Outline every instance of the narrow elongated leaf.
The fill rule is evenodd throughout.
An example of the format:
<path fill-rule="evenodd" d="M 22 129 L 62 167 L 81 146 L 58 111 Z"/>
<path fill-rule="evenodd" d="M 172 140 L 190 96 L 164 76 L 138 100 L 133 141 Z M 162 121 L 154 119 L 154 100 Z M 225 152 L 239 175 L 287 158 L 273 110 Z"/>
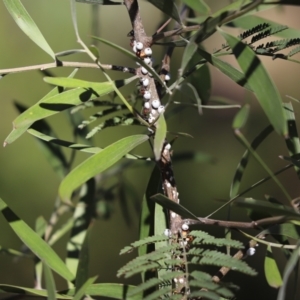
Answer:
<path fill-rule="evenodd" d="M 97 278 L 97 276 L 93 277 L 87 280 L 80 288 L 76 293 L 74 296 L 73 300 L 78 300 L 82 299 L 82 297 L 86 294 L 88 294 L 88 288 L 94 283 Z"/>
<path fill-rule="evenodd" d="M 277 288 L 281 286 L 282 284 L 282 280 L 280 272 L 279 272 L 277 264 L 273 256 L 272 250 L 270 246 L 268 246 L 266 252 L 266 254 L 264 264 L 264 268 L 265 274 L 268 284 L 272 287 Z"/>
<path fill-rule="evenodd" d="M 108 0 L 76 0 L 76 2 L 80 2 L 88 4 L 92 4 L 107 5 L 120 5 L 124 3 L 120 2 L 116 2 Z"/>
<path fill-rule="evenodd" d="M 269 235 L 267 234 L 274 235 L 280 235 L 288 237 L 293 239 L 298 240 L 300 239 L 300 233 L 297 232 L 297 228 L 299 231 L 299 227 L 297 227 L 293 224 L 288 223 L 286 224 L 281 224 L 275 225 L 261 232 L 262 235 Z"/>
<path fill-rule="evenodd" d="M 292 156 L 300 153 L 300 143 L 295 116 L 293 107 L 292 103 L 288 102 L 290 103 L 284 103 L 284 108 L 286 119 L 288 126 L 288 130 L 289 134 L 287 139 L 285 139 L 286 145 L 289 151 L 290 156 Z M 295 169 L 299 179 L 300 177 L 300 168 L 295 166 Z"/>
<path fill-rule="evenodd" d="M 107 94 L 113 91 L 113 84 L 106 82 L 100 83 L 90 83 L 93 87 L 92 89 L 88 88 L 75 88 L 53 96 L 48 97 L 41 102 L 39 102 L 32 106 L 14 120 L 13 124 L 16 129 L 24 128 L 28 129 L 35 121 L 48 117 L 66 109 L 70 108 L 99 97 Z M 128 79 L 124 80 L 115 81 L 114 83 L 118 88 L 125 85 L 136 79 L 135 76 Z M 62 83 L 69 80 L 66 78 L 62 80 Z M 58 78 L 58 85 L 60 81 Z M 52 82 L 55 81 L 54 77 Z"/>
<path fill-rule="evenodd" d="M 158 194 L 153 196 L 152 195 L 151 199 L 162 206 L 166 209 L 170 210 L 181 216 L 184 220 L 185 218 L 189 219 L 193 219 L 198 220 L 197 216 L 196 216 L 185 208 L 179 204 L 176 203 L 165 196 L 161 194 Z"/>
<path fill-rule="evenodd" d="M 161 155 L 162 148 L 164 144 L 166 136 L 167 130 L 166 122 L 165 121 L 164 115 L 165 114 L 161 113 L 158 119 L 156 129 L 154 140 L 154 150 L 155 160 L 157 161 L 160 159 Z"/>
<path fill-rule="evenodd" d="M 144 142 L 148 139 L 148 135 L 134 135 L 122 139 L 114 143 L 107 147 L 99 153 L 89 158 L 82 163 L 69 173 L 65 178 L 60 185 L 59 189 L 59 193 L 63 201 L 69 202 L 72 192 L 81 185 L 89 179 L 102 172 L 114 164 L 130 151 L 140 144 Z"/>
<path fill-rule="evenodd" d="M 51 166 L 60 179 L 63 179 L 67 172 L 68 168 L 68 163 L 64 153 L 60 147 L 52 143 L 46 143 L 40 139 L 35 139 L 39 145 L 39 149 L 41 150 L 45 157 L 47 161 Z M 33 124 L 31 128 L 44 133 L 52 135 L 56 138 L 56 134 L 53 131 L 50 125 L 44 120 L 39 120 Z M 16 106 L 20 113 L 23 113 L 27 108 L 21 104 L 14 102 L 15 106 Z"/>
<path fill-rule="evenodd" d="M 115 299 L 124 300 L 122 299 L 131 300 L 139 300 L 143 298 L 142 293 L 134 295 L 135 296 L 126 296 L 131 292 L 132 292 L 135 287 L 136 286 L 122 284 L 110 283 L 101 283 L 99 284 L 93 284 L 89 286 L 86 290 L 86 294 L 90 295 L 91 296 L 96 296 L 109 297 Z M 65 294 L 73 296 L 75 291 L 76 290 L 72 289 Z"/>
<path fill-rule="evenodd" d="M 17 0 L 3 0 L 4 3 L 9 12 L 12 16 L 15 21 L 22 31 L 35 43 L 47 53 L 55 60 L 55 55 L 53 51 L 50 47 L 35 23 L 22 4 L 21 1 Z"/>
<path fill-rule="evenodd" d="M 1 284 L 0 285 L 0 293 L 12 293 L 21 295 L 21 297 L 25 298 L 24 295 L 32 296 L 33 295 L 35 296 L 46 297 L 48 296 L 48 292 L 46 290 L 42 290 L 24 287 L 11 285 Z M 73 299 L 73 296 L 71 295 L 65 295 L 56 293 L 55 295 L 56 299 Z"/>
<path fill-rule="evenodd" d="M 266 211 L 271 214 L 274 215 L 282 215 L 295 217 L 295 219 L 300 219 L 300 215 L 294 210 L 290 207 L 282 205 L 271 203 L 266 201 L 258 200 L 251 198 L 239 198 L 232 204 L 237 206 L 251 208 L 255 210 L 262 211 Z"/>
<path fill-rule="evenodd" d="M 220 59 L 215 55 L 213 55 L 205 51 L 199 47 L 197 51 L 201 55 L 211 64 L 217 68 L 223 73 L 239 85 L 245 88 L 250 91 L 253 91 L 249 84 L 245 79 L 245 78 L 244 74 L 240 72 L 240 71 L 233 67 L 229 64 L 225 62 Z"/>
<path fill-rule="evenodd" d="M 232 198 L 238 195 L 239 190 L 243 175 L 246 168 L 248 164 L 250 152 L 249 150 L 246 150 L 243 155 L 238 165 L 231 185 L 230 190 L 230 198 Z M 270 125 L 264 129 L 253 141 L 251 144 L 252 149 L 255 150 L 269 135 L 269 134 L 273 132 L 273 127 Z"/>
<path fill-rule="evenodd" d="M 210 9 L 208 5 L 202 0 L 182 0 L 183 4 L 184 3 L 194 10 L 202 14 L 206 15 L 210 13 Z"/>
<path fill-rule="evenodd" d="M 27 132 L 36 137 L 45 141 L 50 142 L 63 147 L 66 147 L 73 150 L 77 150 L 82 152 L 95 154 L 98 153 L 103 150 L 104 149 L 102 149 L 98 147 L 92 147 L 89 145 L 83 144 L 79 144 L 63 140 L 58 139 L 45 134 L 39 132 L 33 129 L 28 129 Z M 146 158 L 138 155 L 132 155 L 128 153 L 128 154 L 125 155 L 125 158 L 132 159 L 140 159 L 150 161 L 152 160 L 150 158 Z M 198 158 L 197 154 L 195 158 L 195 159 L 200 161 L 202 157 L 200 153 Z"/>
<path fill-rule="evenodd" d="M 259 24 L 267 23 L 268 24 L 272 27 L 277 27 L 282 26 L 282 24 L 254 15 L 246 15 L 232 21 L 233 24 L 237 27 L 243 28 L 244 29 L 248 29 L 256 26 Z M 294 38 L 299 36 L 299 30 L 291 28 L 276 33 L 275 35 L 279 37 L 288 38 Z"/>
<path fill-rule="evenodd" d="M 186 46 L 183 54 L 181 66 L 181 71 L 184 72 L 188 64 L 193 57 L 193 56 L 196 52 L 198 47 L 196 43 L 192 42 L 189 42 Z"/>
<path fill-rule="evenodd" d="M 10 209 L 4 201 L 0 197 L 0 211 L 14 231 L 29 249 L 46 264 L 57 273 L 64 278 L 69 281 L 73 280 L 74 276 L 68 269 L 59 257 L 49 245 L 35 232 L 23 221 Z"/>
<path fill-rule="evenodd" d="M 48 294 L 47 300 L 56 300 L 56 288 L 54 278 L 51 270 L 48 266 L 47 264 L 43 264 L 43 268 L 45 276 L 45 281 Z"/>
<path fill-rule="evenodd" d="M 259 59 L 250 47 L 240 41 L 240 40 L 218 28 L 218 30 L 226 40 L 230 46 L 239 64 L 245 75 L 245 77 L 253 90 L 260 104 L 272 125 L 277 132 L 282 135 L 287 136 L 287 125 L 285 119 L 284 112 L 280 95 L 275 85 Z"/>
<path fill-rule="evenodd" d="M 234 120 L 232 125 L 233 129 L 240 129 L 244 126 L 247 121 L 249 114 L 250 110 L 250 106 L 249 104 L 245 104 L 239 111 L 235 116 Z"/>
<path fill-rule="evenodd" d="M 175 1 L 171 0 L 148 0 L 148 1 L 160 10 L 166 14 L 171 17 L 175 20 L 180 24 L 181 24 L 181 22 L 179 14 Z"/>
<path fill-rule="evenodd" d="M 148 182 L 147 188 L 143 198 L 142 206 L 142 210 L 140 218 L 140 222 L 139 237 L 141 241 L 145 238 L 154 234 L 154 213 L 155 203 L 149 199 L 150 197 L 157 193 L 159 189 L 161 178 L 160 172 L 157 166 L 155 166 L 151 174 L 150 178 Z M 139 257 L 151 251 L 146 245 L 138 248 Z"/>
<path fill-rule="evenodd" d="M 15 126 L 13 126 L 13 130 L 5 140 L 4 145 L 5 146 L 8 144 L 10 144 L 22 135 L 30 126 L 29 124 L 28 126 L 24 126 L 19 128 L 15 128 Z M 59 94 L 61 92 L 61 88 L 57 87 L 55 87 L 41 99 L 38 103 L 42 102 L 48 98 L 52 97 Z M 75 76 L 78 70 L 79 69 L 75 69 L 69 76 L 71 78 Z"/>
<path fill-rule="evenodd" d="M 277 300 L 285 300 L 285 291 L 287 287 L 288 280 L 296 265 L 299 260 L 300 252 L 300 242 L 298 242 L 297 245 L 297 247 L 293 252 L 285 267 L 283 274 L 283 282 L 278 294 Z"/>
<path fill-rule="evenodd" d="M 202 114 L 202 109 L 201 100 L 199 96 L 196 87 L 189 83 L 185 83 L 187 84 L 182 84 L 179 88 L 180 92 L 184 95 L 185 98 L 189 98 L 194 103 L 198 106 L 198 113 L 201 114 Z"/>

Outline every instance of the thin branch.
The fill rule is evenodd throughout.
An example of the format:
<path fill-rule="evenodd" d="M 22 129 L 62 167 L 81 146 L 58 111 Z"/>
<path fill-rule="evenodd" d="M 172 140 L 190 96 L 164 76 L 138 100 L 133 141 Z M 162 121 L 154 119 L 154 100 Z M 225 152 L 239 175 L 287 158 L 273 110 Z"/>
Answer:
<path fill-rule="evenodd" d="M 240 222 L 221 220 L 202 218 L 199 217 L 198 220 L 188 219 L 184 219 L 181 224 L 194 225 L 211 225 L 228 228 L 243 229 L 259 229 L 263 226 L 270 225 L 281 224 L 293 218 L 286 216 L 276 216 L 274 217 L 264 218 L 256 221 L 248 222 Z"/>
<path fill-rule="evenodd" d="M 17 73 L 26 71 L 39 70 L 43 70 L 60 67 L 84 68 L 94 68 L 99 69 L 99 65 L 95 63 L 76 62 L 62 61 L 57 61 L 59 62 L 54 62 L 43 64 L 29 66 L 13 68 L 4 69 L 0 69 L 0 75 L 3 76 L 14 73 Z M 127 73 L 135 74 L 135 69 L 131 68 L 113 65 L 105 64 L 106 65 L 101 65 L 103 69 L 110 70 L 119 71 Z"/>

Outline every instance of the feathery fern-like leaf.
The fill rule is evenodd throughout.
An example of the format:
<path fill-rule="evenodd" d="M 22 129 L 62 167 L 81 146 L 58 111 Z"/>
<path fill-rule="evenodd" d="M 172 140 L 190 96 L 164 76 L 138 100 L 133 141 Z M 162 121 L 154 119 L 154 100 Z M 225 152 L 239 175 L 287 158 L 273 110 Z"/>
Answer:
<path fill-rule="evenodd" d="M 253 36 L 251 40 L 251 44 L 252 44 L 262 39 L 277 33 L 284 30 L 288 29 L 288 27 L 283 25 L 279 25 L 281 26 L 272 27 L 262 32 L 258 33 L 258 34 Z"/>
<path fill-rule="evenodd" d="M 178 271 L 175 272 L 172 272 L 164 274 L 161 278 L 161 279 L 156 278 L 152 278 L 149 280 L 141 284 L 133 289 L 128 296 L 132 296 L 136 294 L 144 291 L 152 287 L 163 285 L 165 285 L 166 282 L 168 286 L 172 286 L 172 280 L 177 277 L 185 275 L 183 274 L 185 273 Z"/>
<path fill-rule="evenodd" d="M 228 240 L 224 238 L 216 238 L 203 231 L 198 230 L 196 231 L 192 231 L 190 234 L 190 235 L 195 237 L 194 242 L 193 240 L 193 245 L 200 244 L 198 243 L 215 245 L 219 247 L 224 246 L 229 246 L 235 248 L 240 249 L 244 248 L 242 243 L 238 241 L 234 240 Z"/>
<path fill-rule="evenodd" d="M 243 39 L 244 39 L 250 36 L 267 28 L 271 26 L 270 25 L 266 23 L 262 23 L 264 24 L 259 24 L 256 26 L 252 28 L 241 33 L 238 37 L 238 38 Z"/>
<path fill-rule="evenodd" d="M 291 57 L 296 54 L 300 52 L 300 46 L 297 47 L 290 51 L 287 55 L 289 57 Z"/>
<path fill-rule="evenodd" d="M 133 243 L 129 246 L 124 247 L 120 252 L 120 255 L 131 252 L 132 250 L 141 246 L 149 244 L 163 241 L 167 241 L 169 239 L 167 236 L 163 235 L 159 235 L 157 236 L 151 236 L 147 237 L 144 239 L 137 241 Z"/>

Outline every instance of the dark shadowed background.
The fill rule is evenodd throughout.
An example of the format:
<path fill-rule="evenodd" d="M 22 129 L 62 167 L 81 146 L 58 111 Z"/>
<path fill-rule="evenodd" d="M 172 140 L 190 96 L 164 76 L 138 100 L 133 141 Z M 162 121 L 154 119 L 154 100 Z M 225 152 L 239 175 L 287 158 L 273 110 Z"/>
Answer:
<path fill-rule="evenodd" d="M 188 108 L 168 120 L 168 130 L 186 132 L 192 135 L 194 139 L 178 138 L 173 147 L 174 153 L 191 150 L 207 153 L 213 157 L 213 162 L 199 163 L 191 160 L 174 163 L 174 169 L 182 204 L 201 217 L 208 215 L 221 204 L 215 199 L 229 199 L 229 189 L 237 165 L 244 150 L 233 134 L 231 126 L 236 109 L 224 110 L 203 110 L 203 115 L 199 115 L 196 109 Z M 5 148 L 0 148 L 0 195 L 17 214 L 33 228 L 37 216 L 43 215 L 46 219 L 50 216 L 57 193 L 59 179 L 52 169 L 33 137 L 25 133 L 20 139 Z M 138 238 L 138 214 L 135 210 L 133 198 L 128 197 L 130 216 L 130 225 L 125 219 L 122 213 L 122 205 L 117 201 L 113 203 L 111 217 L 107 220 L 100 220 L 95 223 L 91 240 L 91 252 L 90 275 L 98 275 L 98 282 L 124 282 L 115 276 L 117 269 L 128 260 L 129 256 L 119 256 L 120 249 Z M 12 129 L 12 122 L 19 114 L 12 103 L 16 101 L 26 106 L 31 106 L 43 97 L 52 87 L 42 81 L 43 75 L 37 71 L 8 75 L 0 80 L 1 121 L 0 141 L 4 141 Z M 23 3 L 55 52 L 80 47 L 76 42 L 71 20 L 69 1 L 53 0 L 27 1 Z M 17 67 L 51 62 L 51 58 L 22 33 L 9 14 L 1 0 L 0 5 L 0 69 Z M 267 124 L 267 119 L 256 103 L 253 95 L 238 86 L 218 71 L 210 67 L 212 87 L 211 97 L 223 97 L 241 105 L 248 100 L 251 104 L 251 115 L 244 132 L 251 141 Z M 121 6 L 98 6 L 100 36 L 129 49 L 127 34 L 132 28 L 125 7 Z M 233 272 L 226 279 L 240 285 L 241 289 L 239 299 L 276 299 L 276 290 L 268 287 L 263 274 L 264 245 L 257 249 L 258 254 L 248 260 L 249 264 L 257 269 L 262 274 L 253 279 Z M 300 75 L 300 65 L 278 59 L 262 58 L 264 64 L 278 87 L 284 101 L 288 101 L 286 94 L 300 99 L 299 79 Z M 0 252 L 0 283 L 33 287 L 33 263 L 25 258 L 17 260 Z M 287 164 L 277 157 L 287 152 L 283 139 L 273 133 L 259 149 L 259 153 L 273 171 Z M 260 12 L 260 16 L 294 28 L 300 28 L 300 9 L 291 6 Z M 153 166 L 132 167 L 126 171 L 125 178 L 134 188 L 137 199 L 141 200 Z M 140 1 L 143 20 L 148 34 L 153 34 L 162 20 L 162 14 L 150 4 L 145 1 Z M 91 5 L 78 4 L 78 23 L 81 36 L 87 44 L 94 43 L 91 39 Z M 129 128 L 112 128 L 97 134 L 94 138 L 95 145 L 103 147 L 122 137 L 133 133 Z M 116 51 L 103 45 L 98 45 L 100 50 L 102 63 L 130 66 L 134 67 L 134 63 Z M 0 246 L 20 250 L 22 243 L 0 216 Z M 47 120 L 61 139 L 72 140 L 72 132 L 64 112 Z M 252 159 L 242 182 L 242 190 L 265 176 L 265 171 Z M 265 193 L 285 200 L 282 193 L 273 182 L 268 182 L 246 195 L 263 200 Z M 292 198 L 299 196 L 298 182 L 294 171 L 290 170 L 278 177 L 289 192 Z M 102 81 L 104 77 L 99 70 L 79 70 L 78 78 L 94 81 Z M 209 52 L 221 46 L 223 40 L 217 32 L 204 45 Z M 176 49 L 171 66 L 171 75 L 174 80 L 179 65 L 182 49 Z M 239 220 L 249 220 L 245 210 L 233 208 L 232 219 Z M 155 64 L 159 64 L 163 54 L 163 47 L 153 46 Z M 66 237 L 54 247 L 62 257 L 65 256 Z M 228 1 L 207 1 L 213 11 L 226 5 Z M 50 70 L 56 75 L 67 76 L 72 69 Z M 203 228 L 221 237 L 224 233 L 224 229 Z M 76 54 L 71 60 L 89 61 L 85 56 Z M 226 218 L 228 210 L 224 210 L 213 216 L 217 218 Z M 89 156 L 80 152 L 76 158 L 77 163 Z M 125 78 L 124 73 L 111 73 L 112 78 Z M 64 281 L 58 277 L 58 289 L 66 288 Z M 293 102 L 297 119 L 299 113 L 299 103 Z M 241 236 L 234 232 L 233 236 L 241 240 Z M 177 94 L 179 102 L 184 95 Z M 241 31 L 229 30 L 237 35 Z M 130 279 L 126 283 L 134 283 L 134 279 Z M 64 150 L 66 154 L 70 156 L 70 151 Z M 233 58 L 229 56 L 228 61 L 232 62 Z M 142 130 L 134 129 L 135 133 Z M 147 151 L 145 146 L 141 151 Z"/>

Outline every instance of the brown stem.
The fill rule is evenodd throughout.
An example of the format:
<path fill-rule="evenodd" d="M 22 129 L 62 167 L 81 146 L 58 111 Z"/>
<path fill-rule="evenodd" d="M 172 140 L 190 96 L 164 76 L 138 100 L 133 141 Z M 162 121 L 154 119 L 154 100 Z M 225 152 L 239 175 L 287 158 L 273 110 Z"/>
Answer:
<path fill-rule="evenodd" d="M 134 39 L 138 42 L 142 42 L 145 48 L 150 46 L 151 38 L 147 37 L 142 21 L 139 9 L 138 1 L 136 0 L 124 0 L 124 3 L 128 11 L 134 33 Z"/>
<path fill-rule="evenodd" d="M 272 217 L 261 219 L 256 221 L 248 222 L 243 222 L 229 221 L 219 220 L 204 218 L 198 218 L 198 220 L 188 219 L 184 219 L 181 224 L 194 225 L 211 225 L 228 228 L 243 229 L 260 229 L 261 226 L 280 224 L 285 222 L 291 218 L 287 216 L 274 216 L 276 217 Z"/>

